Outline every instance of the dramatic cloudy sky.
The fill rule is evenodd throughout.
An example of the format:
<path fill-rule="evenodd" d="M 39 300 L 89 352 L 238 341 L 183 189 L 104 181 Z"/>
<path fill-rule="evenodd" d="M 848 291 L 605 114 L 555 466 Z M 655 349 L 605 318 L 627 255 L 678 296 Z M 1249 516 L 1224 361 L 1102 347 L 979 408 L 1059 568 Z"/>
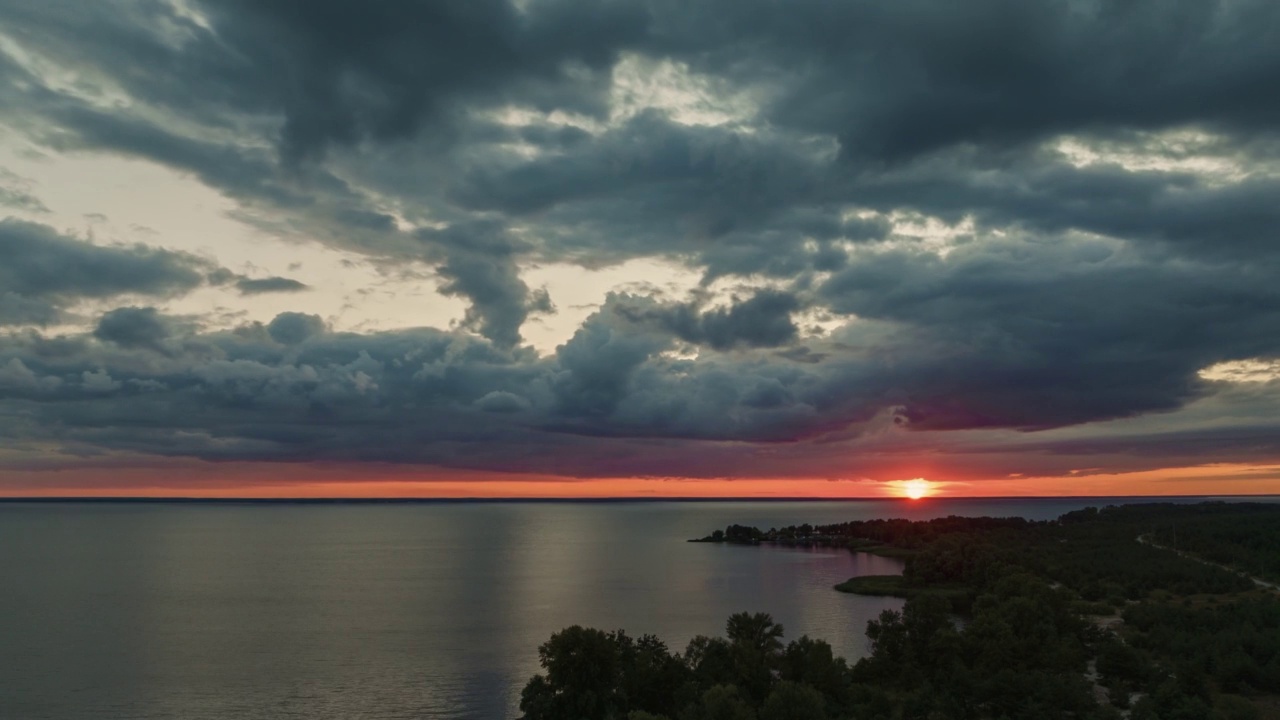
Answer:
<path fill-rule="evenodd" d="M 686 494 L 879 495 L 919 476 L 954 494 L 1280 492 L 1280 5 L 1274 1 L 906 0 L 7 0 L 0 4 L 0 448 L 0 494 Z"/>

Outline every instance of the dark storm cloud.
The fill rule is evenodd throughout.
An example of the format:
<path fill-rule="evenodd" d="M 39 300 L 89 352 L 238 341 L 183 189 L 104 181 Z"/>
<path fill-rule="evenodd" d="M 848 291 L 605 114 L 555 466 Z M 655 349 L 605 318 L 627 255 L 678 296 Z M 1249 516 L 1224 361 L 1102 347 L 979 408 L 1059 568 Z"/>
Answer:
<path fill-rule="evenodd" d="M 984 0 L 959 4 L 936 0 L 831 3 L 815 1 L 779 4 L 765 0 L 658 3 L 654 33 L 669 50 L 705 70 L 746 82 L 757 76 L 773 82 L 776 93 L 767 110 L 773 122 L 837 136 L 848 159 L 897 161 L 951 145 L 968 144 L 1014 145 L 1069 132 L 1129 128 L 1156 130 L 1184 125 L 1202 125 L 1229 133 L 1274 135 L 1280 119 L 1280 102 L 1270 88 L 1280 74 L 1280 51 L 1270 33 L 1280 19 L 1280 8 L 1265 0 L 1193 3 Z"/>
<path fill-rule="evenodd" d="M 326 331 L 327 327 L 325 323 L 319 316 L 293 312 L 286 312 L 278 315 L 265 327 L 272 339 L 280 343 L 288 345 L 295 345 Z"/>
<path fill-rule="evenodd" d="M 318 318 L 284 313 L 263 332 L 248 325 L 236 332 L 195 334 L 192 328 L 146 311 L 115 312 L 94 334 L 105 343 L 73 336 L 54 341 L 34 334 L 15 336 L 0 354 L 0 393 L 8 420 L 27 428 L 58 427 L 60 442 L 76 447 L 222 460 L 312 460 L 429 463 L 468 468 L 565 473 L 586 476 L 617 474 L 766 475 L 787 467 L 818 475 L 891 465 L 881 453 L 921 453 L 921 444 L 893 418 L 930 417 L 892 386 L 934 390 L 927 376 L 945 375 L 963 350 L 938 343 L 939 354 L 905 369 L 891 359 L 871 356 L 816 366 L 765 353 L 726 354 L 698 361 L 667 357 L 671 336 L 641 329 L 620 308 L 636 301 L 616 296 L 551 358 L 502 349 L 463 333 L 421 329 L 363 335 L 326 332 Z M 1151 425 L 1091 438 L 1056 438 L 1028 444 L 988 438 L 965 442 L 920 441 L 954 450 L 956 467 L 975 463 L 988 470 L 1064 472 L 1085 457 L 1105 455 L 1136 470 L 1161 461 L 1151 450 L 1163 438 L 1184 438 L 1208 458 L 1262 458 L 1257 433 L 1275 424 L 1266 404 L 1249 395 L 1203 411 L 1211 416 L 1229 408 L 1240 423 L 1203 431 Z M 867 328 L 838 339 L 831 348 L 873 341 L 883 329 Z M 155 354 L 154 345 L 204 348 L 198 352 Z M 747 451 L 743 441 L 766 441 L 775 450 Z M 856 460 L 857 449 L 875 449 L 867 460 Z M 880 343 L 876 353 L 894 352 Z"/>
<path fill-rule="evenodd" d="M 532 219 L 545 228 L 543 252 L 555 255 L 582 255 L 596 262 L 657 254 L 697 254 L 711 276 L 761 272 L 775 276 L 792 276 L 810 263 L 805 240 L 868 239 L 881 237 L 887 228 L 844 220 L 837 209 L 837 196 L 828 189 L 837 185 L 823 155 L 831 146 L 767 132 L 747 136 L 728 129 L 683 126 L 656 112 L 645 112 L 591 140 L 536 159 L 478 165 L 459 180 L 451 195 L 465 208 L 481 211 L 499 211 L 520 221 Z"/>
<path fill-rule="evenodd" d="M 465 324 L 501 346 L 515 346 L 520 340 L 520 328 L 532 311 L 551 312 L 551 301 L 545 292 L 531 291 L 519 276 L 516 257 L 526 245 L 505 232 L 502 227 L 486 222 L 465 224 L 460 224 L 441 230 L 423 230 L 418 235 L 431 254 L 439 254 L 445 259 L 436 270 L 445 281 L 440 290 L 445 294 L 465 297 L 472 303 L 465 316 Z"/>
<path fill-rule="evenodd" d="M 336 332 L 317 316 L 291 312 L 228 332 L 210 332 L 143 307 L 107 311 L 92 331 L 60 337 L 15 333 L 0 350 L 0 423 L 60 430 L 59 440 L 84 451 L 118 450 L 213 459 L 374 460 L 589 475 L 826 472 L 859 451 L 925 455 L 931 446 L 969 451 L 974 472 L 1067 471 L 1075 455 L 1106 456 L 1115 467 L 1149 467 L 1165 446 L 1181 460 L 1275 457 L 1265 411 L 1220 426 L 1194 408 L 1219 407 L 1224 415 L 1273 400 L 1272 391 L 1228 389 L 1199 375 L 1216 362 L 1280 356 L 1280 214 L 1280 94 L 1280 4 L 1258 0 L 1198 3 L 983 0 L 880 3 L 752 0 L 345 2 L 202 0 L 188 12 L 161 0 L 109 3 L 21 0 L 0 7 L 0 24 L 26 54 L 0 53 L 0 118 L 25 137 L 55 152 L 108 152 L 163 163 L 227 195 L 240 218 L 268 232 L 362 254 L 382 268 L 428 265 L 444 292 L 468 303 L 461 328 L 360 334 Z M 209 282 L 247 293 L 305 289 L 289 278 L 247 279 L 183 254 L 148 248 L 92 246 L 31 224 L 0 222 L 0 324 L 52 324 L 77 299 L 174 295 Z M 702 274 L 693 298 L 615 293 L 551 354 L 522 346 L 522 328 L 555 300 L 523 277 L 530 265 L 553 262 L 595 268 L 636 258 L 662 258 Z M 1054 436 L 1126 417 L 1151 424 L 1107 438 Z M 0 182 L 0 203 L 38 213 L 39 198 L 20 182 Z M 722 116 L 690 121 L 671 105 L 732 104 Z M 1000 434 L 992 449 L 929 430 Z M 710 289 L 760 284 L 777 287 L 728 300 Z M 688 72 L 693 86 L 631 87 Z M 824 335 L 804 326 L 812 318 L 846 323 Z"/>
<path fill-rule="evenodd" d="M 47 325 L 56 322 L 61 316 L 60 310 L 49 299 L 40 299 L 28 297 L 5 290 L 0 296 L 0 325 Z"/>
<path fill-rule="evenodd" d="M 242 295 L 253 295 L 269 293 L 290 293 L 308 290 L 309 286 L 297 280 L 276 276 L 256 279 L 242 278 L 236 281 L 235 286 Z"/>
<path fill-rule="evenodd" d="M 326 1 L 309 3 L 223 0 L 195 4 L 208 20 L 208 28 L 159 1 L 83 7 L 79 3 L 17 2 L 6 12 L 16 27 L 48 31 L 47 45 L 81 62 L 109 58 L 132 94 L 151 102 L 212 116 L 216 110 L 283 114 L 281 141 L 288 155 L 312 155 L 328 145 L 403 139 L 452 125 L 470 109 L 513 103 L 599 115 L 607 113 L 608 74 L 620 51 L 677 59 L 738 84 L 764 84 L 775 91 L 768 106 L 770 119 L 787 126 L 835 135 L 852 154 L 897 159 L 957 143 L 1016 143 L 1083 128 L 1161 128 L 1200 123 L 1232 132 L 1274 132 L 1280 105 L 1269 90 L 1280 69 L 1280 53 L 1268 34 L 1280 10 L 1264 0 L 1221 3 L 1105 2 L 986 0 L 963 4 L 918 0 L 890 4 L 721 0 L 587 3 L 573 0 L 530 2 L 522 9 L 501 0 L 419 3 Z M 195 75 L 208 82 L 196 98 L 180 81 Z"/>
<path fill-rule="evenodd" d="M 114 343 L 123 348 L 141 348 L 162 351 L 162 344 L 171 334 L 171 329 L 154 307 L 124 307 L 110 311 L 102 316 L 93 334 L 98 339 Z"/>
<path fill-rule="evenodd" d="M 829 279 L 819 291 L 836 311 L 897 324 L 917 334 L 918 352 L 902 361 L 924 370 L 917 376 L 885 379 L 904 388 L 899 401 L 908 407 L 908 416 L 923 427 L 1046 427 L 1175 408 L 1205 389 L 1196 372 L 1216 362 L 1280 354 L 1280 289 L 1273 280 L 1280 268 L 1274 260 L 1252 267 L 1190 263 L 1168 253 L 1139 253 L 1113 241 L 1054 238 L 1041 240 L 1007 239 L 958 248 L 945 259 L 891 251 L 865 258 Z"/>
<path fill-rule="evenodd" d="M 765 289 L 750 298 L 725 308 L 718 308 L 701 312 L 694 303 L 663 306 L 643 305 L 619 305 L 618 312 L 635 322 L 655 324 L 680 339 L 691 343 L 707 345 L 718 350 L 727 350 L 736 346 L 771 347 L 785 344 L 795 339 L 799 330 L 790 316 L 802 306 L 800 302 L 793 294 Z"/>
<path fill-rule="evenodd" d="M 478 169 L 456 192 L 463 204 L 480 209 L 498 209 L 514 215 L 529 215 L 568 203 L 599 198 L 649 200 L 652 208 L 677 215 L 699 212 L 706 214 L 700 221 L 711 235 L 721 234 L 736 223 L 755 224 L 771 211 L 785 208 L 793 201 L 814 195 L 822 169 L 798 154 L 806 149 L 786 146 L 785 138 L 769 137 L 747 138 L 723 128 L 700 128 L 681 125 L 650 110 L 586 143 L 578 144 L 564 152 L 502 168 Z M 646 194 L 665 192 L 666 197 L 646 198 Z"/>
<path fill-rule="evenodd" d="M 253 1 L 220 3 L 209 7 L 220 39 L 247 54 L 258 67 L 276 68 L 263 82 L 283 98 L 286 121 L 281 135 L 286 155 L 298 158 L 313 155 L 329 144 L 353 144 L 366 139 L 389 140 L 411 137 L 425 125 L 444 132 L 458 119 L 457 108 L 468 103 L 487 105 L 513 100 L 592 113 L 605 111 L 600 96 L 617 49 L 644 31 L 644 15 L 636 6 L 621 2 L 585 3 L 566 0 L 538 3 L 528 15 L 502 0 L 461 0 L 407 4 L 399 1 L 294 3 Z"/>
<path fill-rule="evenodd" d="M 862 205 L 885 212 L 908 209 L 954 223 L 970 217 L 982 228 L 999 229 L 1014 226 L 1045 233 L 1078 230 L 1132 240 L 1168 244 L 1183 253 L 1224 260 L 1266 256 L 1275 246 L 1280 216 L 1272 199 L 1280 189 L 1272 169 L 1277 162 L 1227 153 L 1208 157 L 1241 164 L 1243 177 L 1228 180 L 1187 170 L 1129 169 L 1114 161 L 1077 167 L 1058 152 L 1041 150 L 986 157 L 969 150 L 945 153 L 882 172 L 867 173 L 848 181 L 849 192 Z M 1109 147 L 1115 154 L 1150 150 L 1155 158 L 1171 161 L 1181 158 L 1162 152 L 1150 138 L 1137 137 L 1134 146 Z"/>
<path fill-rule="evenodd" d="M 839 251 L 806 249 L 806 240 L 864 236 L 866 228 L 848 228 L 838 209 L 841 204 L 910 205 L 932 214 L 996 213 L 999 221 L 1043 220 L 1054 225 L 1123 232 L 1144 221 L 1101 206 L 1077 211 L 1091 174 L 1068 171 L 1047 180 L 1034 164 L 1004 173 L 1003 188 L 984 185 L 956 194 L 990 163 L 965 162 L 942 177 L 932 167 L 887 197 L 872 163 L 834 172 L 792 131 L 830 133 L 843 147 L 887 147 L 900 159 L 949 145 L 973 147 L 1107 128 L 1217 127 L 1214 114 L 1238 113 L 1223 129 L 1266 130 L 1245 111 L 1270 95 L 1240 91 L 1238 103 L 1208 103 L 1205 95 L 1247 87 L 1272 69 L 1270 44 L 1250 42 L 1274 8 L 1261 2 L 1177 9 L 1173 23 L 1160 3 L 1134 3 L 1125 12 L 1048 2 L 1034 11 L 999 1 L 958 8 L 918 2 L 892 8 L 866 3 L 707 3 L 613 3 L 586 9 L 569 2 L 536 2 L 520 12 L 501 2 L 414 5 L 325 3 L 302 10 L 286 3 L 206 3 L 207 27 L 159 2 L 83 12 L 59 3 L 18 3 L 10 10 L 15 26 L 48 34 L 47 49 L 71 63 L 123 69 L 114 79 L 139 97 L 217 131 L 255 134 L 272 141 L 279 122 L 286 156 L 364 141 L 437 148 L 418 162 L 453 164 L 465 172 L 440 174 L 412 200 L 431 213 L 466 221 L 466 210 L 497 210 L 520 219 L 539 213 L 537 239 L 525 252 L 591 264 L 659 253 L 685 256 L 714 275 L 761 272 L 781 277 L 840 260 Z M 247 203 L 309 216 L 312 237 L 376 255 L 414 253 L 414 243 L 395 238 L 394 222 L 314 163 L 303 187 L 277 173 L 260 149 L 186 137 L 129 114 L 103 115 L 56 91 L 12 90 L 14 105 L 40 108 L 80 144 L 136 154 L 189 170 Z M 494 149 L 512 133 L 476 114 L 504 103 L 602 115 L 611 63 L 624 49 L 684 61 L 736 85 L 762 88 L 777 134 L 679 126 L 650 111 L 596 138 L 575 128 L 521 129 L 521 139 L 558 150 L 531 162 Z M 1260 194 L 1234 200 L 1233 215 L 1271 222 Z M 1173 98 L 1181 89 L 1181 110 L 1143 97 L 1143 91 Z M 1132 76 L 1133 83 L 1092 81 L 1098 77 Z M 1201 204 L 1222 206 L 1213 192 L 1205 192 Z M 27 76 L 22 87 L 42 88 L 40 77 Z M 1143 83 L 1158 68 L 1164 82 Z M 1146 107 L 1142 115 L 1115 107 Z"/>
<path fill-rule="evenodd" d="M 121 246 L 100 246 L 65 236 L 44 225 L 8 219 L 0 221 L 0 324 L 48 324 L 59 319 L 66 304 L 83 299 L 98 299 L 130 294 L 164 297 L 183 293 L 202 285 L 215 266 L 195 256 L 141 245 Z"/>

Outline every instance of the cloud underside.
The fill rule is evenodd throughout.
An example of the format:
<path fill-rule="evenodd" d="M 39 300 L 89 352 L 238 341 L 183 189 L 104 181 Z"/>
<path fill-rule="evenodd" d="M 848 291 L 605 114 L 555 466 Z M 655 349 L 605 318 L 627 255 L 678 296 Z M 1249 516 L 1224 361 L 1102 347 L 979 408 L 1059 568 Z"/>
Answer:
<path fill-rule="evenodd" d="M 26 220 L 0 225 L 0 434 L 14 439 L 13 464 L 85 463 L 104 453 L 273 461 L 373 461 L 582 476 L 888 475 L 913 462 L 954 466 L 973 476 L 1064 473 L 1076 468 L 1280 461 L 1276 374 L 1218 380 L 1205 368 L 1280 358 L 1280 45 L 1272 41 L 1280 6 L 1264 0 L 1201 4 L 1044 2 L 778 3 L 752 0 L 345 2 L 16 2 L 0 9 L 0 123 L 46 152 L 118 155 L 172 167 L 232 199 L 239 219 L 286 240 L 358 253 L 384 268 L 421 267 L 468 307 L 458 328 L 337 333 L 324 318 L 292 311 L 227 329 L 157 310 L 162 300 L 210 287 L 304 304 L 309 286 L 287 277 L 246 278 L 197 256 L 145 245 L 99 245 Z M 528 268 L 553 263 L 599 268 L 645 257 L 683 265 L 704 280 L 687 298 L 636 288 L 613 293 L 552 354 L 525 345 L 522 327 L 557 310 L 554 296 L 528 282 Z M 0 173 L 0 204 L 32 215 L 49 212 L 32 188 Z"/>

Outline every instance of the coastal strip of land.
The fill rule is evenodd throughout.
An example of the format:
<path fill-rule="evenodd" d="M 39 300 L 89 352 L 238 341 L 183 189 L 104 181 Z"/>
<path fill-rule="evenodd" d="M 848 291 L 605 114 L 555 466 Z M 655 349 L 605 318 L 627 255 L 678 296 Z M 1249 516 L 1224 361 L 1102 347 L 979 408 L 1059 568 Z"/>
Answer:
<path fill-rule="evenodd" d="M 1147 719 L 1169 717 L 1280 720 L 1280 506 L 1271 503 L 1209 502 L 1194 504 L 1157 503 L 1085 508 L 1049 521 L 950 517 L 924 521 L 888 519 L 767 529 L 733 525 L 696 540 L 756 546 L 830 547 L 897 557 L 904 561 L 903 574 L 856 576 L 834 586 L 841 592 L 906 599 L 902 612 L 887 611 L 867 628 L 874 654 L 854 667 L 854 674 L 878 683 L 872 694 L 894 712 L 929 706 L 940 717 L 1042 716 Z M 975 715 L 954 714 L 960 697 L 969 698 Z M 939 625 L 938 617 L 951 617 L 951 625 Z"/>

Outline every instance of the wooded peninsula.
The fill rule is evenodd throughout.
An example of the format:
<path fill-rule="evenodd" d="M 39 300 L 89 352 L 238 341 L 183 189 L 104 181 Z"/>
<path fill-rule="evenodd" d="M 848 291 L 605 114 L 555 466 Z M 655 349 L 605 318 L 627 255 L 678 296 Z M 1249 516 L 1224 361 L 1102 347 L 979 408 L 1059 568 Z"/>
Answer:
<path fill-rule="evenodd" d="M 899 557 L 906 561 L 902 576 L 858 576 L 835 587 L 839 591 L 907 598 L 901 611 L 885 611 L 867 626 L 871 655 L 852 664 L 834 655 L 827 642 L 805 636 L 784 645 L 782 627 L 764 614 L 730 616 L 724 637 L 695 637 L 683 652 L 671 652 L 659 638 L 573 627 L 558 632 L 538 650 L 544 672 L 531 678 L 521 697 L 525 719 L 728 720 L 964 720 L 993 719 L 1280 720 L 1280 504 L 1214 502 L 1194 504 L 1143 504 L 1080 509 L 1051 521 L 950 517 L 926 521 L 890 519 L 768 529 L 733 524 L 698 541 L 835 547 Z"/>

